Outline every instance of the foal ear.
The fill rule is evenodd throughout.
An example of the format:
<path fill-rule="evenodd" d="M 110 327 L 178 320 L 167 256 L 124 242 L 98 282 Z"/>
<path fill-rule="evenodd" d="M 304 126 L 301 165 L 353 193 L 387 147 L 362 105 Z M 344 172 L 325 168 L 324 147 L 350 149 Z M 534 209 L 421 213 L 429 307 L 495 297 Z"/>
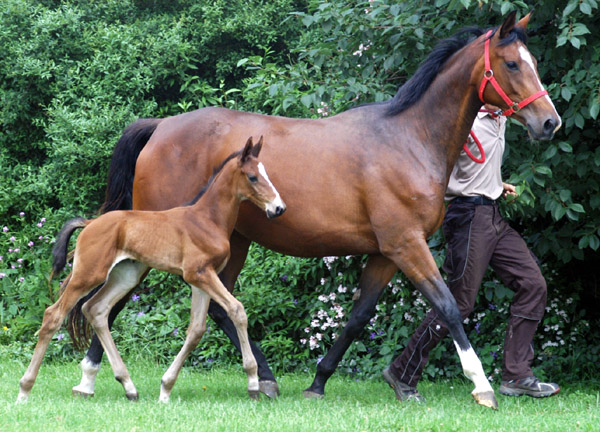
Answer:
<path fill-rule="evenodd" d="M 529 21 L 533 12 L 533 10 L 530 11 L 530 12 L 515 24 L 515 28 L 516 27 L 520 28 L 525 31 L 527 27 Z"/>
<path fill-rule="evenodd" d="M 250 156 L 253 149 L 253 144 L 252 137 L 249 137 L 240 155 L 240 162 L 244 163 L 248 158 Z"/>
<path fill-rule="evenodd" d="M 515 26 L 516 18 L 516 11 L 513 11 L 509 13 L 509 14 L 502 25 L 500 29 L 499 35 L 500 39 L 502 39 L 506 37 L 514 27 Z"/>
<path fill-rule="evenodd" d="M 263 142 L 263 137 L 261 134 L 261 136 L 258 143 L 255 145 L 254 146 L 251 152 L 252 156 L 257 157 L 258 157 L 259 154 L 262 148 Z"/>

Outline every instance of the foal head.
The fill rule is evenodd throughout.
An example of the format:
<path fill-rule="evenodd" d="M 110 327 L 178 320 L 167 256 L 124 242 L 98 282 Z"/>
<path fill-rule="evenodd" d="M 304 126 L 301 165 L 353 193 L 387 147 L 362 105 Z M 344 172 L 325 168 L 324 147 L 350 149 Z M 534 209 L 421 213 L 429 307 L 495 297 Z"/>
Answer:
<path fill-rule="evenodd" d="M 526 29 L 531 13 L 517 22 L 515 18 L 516 12 L 509 14 L 502 26 L 492 34 L 482 36 L 489 40 L 485 55 L 489 60 L 482 58 L 484 65 L 484 78 L 477 77 L 477 82 L 481 82 L 479 93 L 481 101 L 485 103 L 490 103 L 505 109 L 505 115 L 512 115 L 527 127 L 532 138 L 539 139 L 551 139 L 561 125 L 561 119 L 541 83 L 537 69 L 537 62 L 526 47 Z"/>
<path fill-rule="evenodd" d="M 282 200 L 278 192 L 270 181 L 264 166 L 257 158 L 262 148 L 263 139 L 262 135 L 257 145 L 253 145 L 252 137 L 249 138 L 244 148 L 238 157 L 238 164 L 240 175 L 238 186 L 238 193 L 243 200 L 247 199 L 257 206 L 265 211 L 269 219 L 282 215 L 286 209 L 286 205 Z"/>

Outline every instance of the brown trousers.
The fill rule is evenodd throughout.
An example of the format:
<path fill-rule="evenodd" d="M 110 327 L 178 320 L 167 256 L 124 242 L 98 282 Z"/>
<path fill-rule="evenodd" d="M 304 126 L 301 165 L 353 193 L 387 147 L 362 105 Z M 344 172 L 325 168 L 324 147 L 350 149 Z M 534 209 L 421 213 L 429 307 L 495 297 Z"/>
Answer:
<path fill-rule="evenodd" d="M 509 380 L 532 376 L 531 365 L 534 355 L 532 342 L 538 323 L 543 317 L 546 304 L 546 284 L 535 258 L 520 235 L 500 216 L 497 205 L 477 205 L 469 203 L 451 203 L 444 219 L 443 229 L 448 245 L 447 256 L 443 268 L 448 274 L 448 285 L 457 301 L 461 313 L 464 319 L 472 312 L 477 294 L 488 265 L 497 273 L 504 285 L 515 292 L 510 309 L 510 317 L 504 344 L 502 379 Z M 449 332 L 432 309 L 411 338 L 407 346 L 391 365 L 391 371 L 400 381 L 415 387 L 422 375 L 422 371 L 428 360 L 430 350 Z"/>

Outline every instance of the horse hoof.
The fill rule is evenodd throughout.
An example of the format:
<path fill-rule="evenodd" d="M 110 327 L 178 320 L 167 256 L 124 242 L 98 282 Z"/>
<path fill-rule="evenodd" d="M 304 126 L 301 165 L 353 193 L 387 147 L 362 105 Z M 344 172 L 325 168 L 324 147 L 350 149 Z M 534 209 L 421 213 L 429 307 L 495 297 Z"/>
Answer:
<path fill-rule="evenodd" d="M 324 398 L 324 394 L 317 393 L 310 390 L 305 390 L 304 389 L 303 394 L 306 399 L 322 399 Z"/>
<path fill-rule="evenodd" d="M 473 396 L 476 402 L 481 405 L 496 410 L 498 409 L 498 403 L 496 399 L 493 391 L 485 391 L 487 392 L 475 393 L 474 392 Z"/>
<path fill-rule="evenodd" d="M 85 399 L 88 398 L 94 397 L 94 393 L 90 393 L 79 390 L 75 387 L 72 390 L 72 395 L 75 397 L 80 397 Z"/>
<path fill-rule="evenodd" d="M 134 394 L 126 394 L 127 399 L 131 401 L 137 402 L 139 398 L 138 394 L 136 393 Z"/>
<path fill-rule="evenodd" d="M 248 390 L 249 397 L 253 400 L 257 400 L 256 401 L 260 400 L 260 391 L 258 390 Z"/>
<path fill-rule="evenodd" d="M 276 399 L 280 394 L 277 382 L 269 380 L 259 381 L 259 391 L 269 398 L 272 399 Z"/>

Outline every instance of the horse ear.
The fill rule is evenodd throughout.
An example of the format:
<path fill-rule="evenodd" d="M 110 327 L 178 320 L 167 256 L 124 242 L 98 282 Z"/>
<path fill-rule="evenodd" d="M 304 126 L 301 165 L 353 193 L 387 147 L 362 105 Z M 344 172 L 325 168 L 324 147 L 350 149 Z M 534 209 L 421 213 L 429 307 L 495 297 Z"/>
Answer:
<path fill-rule="evenodd" d="M 248 158 L 250 156 L 253 149 L 253 144 L 252 137 L 249 137 L 245 145 L 245 146 L 240 155 L 240 162 L 244 163 Z"/>
<path fill-rule="evenodd" d="M 263 137 L 261 134 L 261 136 L 258 143 L 255 145 L 254 146 L 251 153 L 253 157 L 258 157 L 259 154 L 262 148 L 263 142 Z"/>
<path fill-rule="evenodd" d="M 515 24 L 515 28 L 516 27 L 520 28 L 525 31 L 527 27 L 529 21 L 533 12 L 533 10 L 530 11 L 530 12 Z"/>
<path fill-rule="evenodd" d="M 513 11 L 509 13 L 509 14 L 502 25 L 500 29 L 499 35 L 500 39 L 502 39 L 506 37 L 511 31 L 514 28 L 516 20 L 516 11 Z"/>

